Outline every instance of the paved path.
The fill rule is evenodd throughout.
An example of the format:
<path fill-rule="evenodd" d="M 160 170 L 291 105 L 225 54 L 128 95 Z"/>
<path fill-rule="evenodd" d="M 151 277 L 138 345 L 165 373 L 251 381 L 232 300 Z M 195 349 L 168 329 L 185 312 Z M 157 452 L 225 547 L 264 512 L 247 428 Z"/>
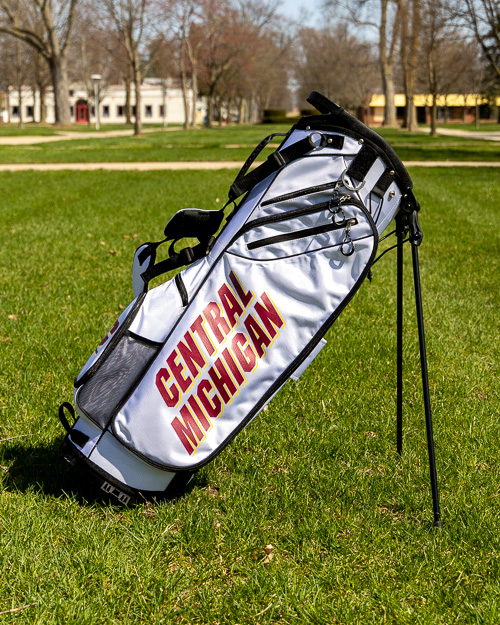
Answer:
<path fill-rule="evenodd" d="M 92 170 L 148 171 L 161 170 L 206 170 L 239 169 L 243 166 L 243 162 L 233 161 L 188 161 L 186 162 L 147 162 L 127 163 L 121 162 L 99 163 L 55 163 L 33 164 L 0 164 L 0 171 L 12 171 L 10 172 L 33 170 L 37 171 Z M 469 161 L 462 162 L 456 161 L 405 161 L 404 166 L 409 167 L 500 167 L 500 161 L 485 162 Z"/>
<path fill-rule="evenodd" d="M 437 133 L 440 135 L 452 136 L 470 139 L 500 142 L 500 131 L 470 131 L 448 128 L 437 127 Z"/>
<path fill-rule="evenodd" d="M 0 145 L 30 145 L 53 142 L 57 142 L 71 140 L 79 140 L 97 138 L 117 137 L 128 136 L 134 136 L 134 132 L 131 128 L 124 130 L 102 131 L 101 132 L 91 131 L 59 131 L 59 134 L 44 136 L 0 136 Z M 148 128 L 142 130 L 143 134 L 153 132 L 161 131 L 161 128 Z M 174 130 L 179 130 L 179 127 L 166 127 L 165 131 Z"/>

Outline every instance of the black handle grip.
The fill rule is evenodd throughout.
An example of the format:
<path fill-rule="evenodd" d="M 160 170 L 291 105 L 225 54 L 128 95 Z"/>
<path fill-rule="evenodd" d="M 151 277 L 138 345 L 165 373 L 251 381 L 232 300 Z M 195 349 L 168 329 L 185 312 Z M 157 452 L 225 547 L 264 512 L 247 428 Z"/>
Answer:
<path fill-rule="evenodd" d="M 315 108 L 323 114 L 336 114 L 344 110 L 338 105 L 325 96 L 320 93 L 316 91 L 312 91 L 308 97 L 306 101 L 315 107 Z"/>

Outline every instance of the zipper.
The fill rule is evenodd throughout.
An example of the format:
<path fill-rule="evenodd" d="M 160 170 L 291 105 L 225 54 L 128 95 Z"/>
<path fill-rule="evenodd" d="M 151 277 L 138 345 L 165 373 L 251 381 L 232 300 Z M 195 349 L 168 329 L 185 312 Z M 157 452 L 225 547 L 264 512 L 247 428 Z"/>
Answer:
<path fill-rule="evenodd" d="M 232 242 L 249 231 L 260 226 L 275 223 L 318 212 L 326 209 L 331 210 L 332 214 L 336 212 L 334 209 L 342 208 L 345 205 L 352 205 L 364 210 L 365 208 L 362 202 L 351 196 L 345 195 L 337 199 L 334 199 L 304 208 L 300 208 L 282 212 L 277 214 L 270 215 L 247 222 L 240 230 L 235 237 Z M 344 219 L 341 223 L 345 221 Z"/>
<path fill-rule="evenodd" d="M 359 223 L 355 217 L 350 219 L 345 219 L 341 222 L 337 223 L 335 222 L 293 232 L 269 237 L 248 243 L 247 248 L 250 250 L 256 249 L 265 246 L 307 237 L 322 233 L 348 228 Z"/>
<path fill-rule="evenodd" d="M 261 203 L 262 208 L 263 207 L 274 203 L 278 203 L 306 195 L 311 194 L 330 189 L 335 188 L 339 183 L 339 181 L 334 181 L 336 182 L 327 183 L 310 187 L 278 196 L 272 199 L 269 199 Z"/>

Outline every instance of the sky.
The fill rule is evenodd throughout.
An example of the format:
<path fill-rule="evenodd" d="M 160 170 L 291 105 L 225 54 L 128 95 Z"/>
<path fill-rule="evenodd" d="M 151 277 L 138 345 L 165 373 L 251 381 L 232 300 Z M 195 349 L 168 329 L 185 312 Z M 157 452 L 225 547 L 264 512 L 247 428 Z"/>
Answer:
<path fill-rule="evenodd" d="M 320 12 L 321 0 L 281 0 L 280 12 L 294 20 L 301 21 L 305 24 L 310 25 L 314 25 L 317 23 Z"/>

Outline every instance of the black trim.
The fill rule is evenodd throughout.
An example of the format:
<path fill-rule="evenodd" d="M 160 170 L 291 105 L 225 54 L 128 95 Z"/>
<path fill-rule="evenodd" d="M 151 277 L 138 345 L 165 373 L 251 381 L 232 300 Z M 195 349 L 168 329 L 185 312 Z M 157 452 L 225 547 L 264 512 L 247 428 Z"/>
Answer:
<path fill-rule="evenodd" d="M 239 174 L 231 186 L 228 195 L 230 201 L 233 201 L 243 194 L 249 191 L 270 175 L 284 167 L 293 161 L 304 156 L 311 151 L 323 147 L 330 147 L 334 149 L 342 149 L 344 140 L 343 134 L 329 135 L 322 134 L 318 146 L 313 142 L 311 138 L 315 133 L 314 129 L 308 136 L 284 148 L 277 150 L 270 155 L 265 162 L 249 173 L 243 176 Z"/>
<path fill-rule="evenodd" d="M 119 503 L 123 505 L 131 505 L 143 503 L 151 499 L 161 500 L 175 497 L 181 494 L 197 470 L 175 472 L 174 476 L 164 491 L 152 491 L 134 488 L 123 483 L 94 463 L 75 447 L 68 434 L 61 445 L 60 450 L 65 460 L 74 467 L 83 470 L 92 480 L 94 487 L 98 489 L 99 494 L 104 497 L 109 494 L 115 503 Z M 111 485 L 113 489 L 105 487 L 105 483 Z M 174 472 L 165 469 L 166 473 Z"/>
<path fill-rule="evenodd" d="M 368 172 L 376 161 L 378 157 L 378 153 L 371 145 L 364 144 L 349 166 L 346 173 L 352 178 L 359 181 L 363 181 Z"/>
<path fill-rule="evenodd" d="M 340 223 L 333 222 L 322 225 L 300 230 L 285 234 L 277 235 L 254 241 L 248 243 L 247 248 L 250 250 L 260 248 L 269 245 L 282 243 L 282 242 L 295 240 L 329 232 L 343 229 L 350 225 L 350 226 L 358 224 L 357 219 L 347 219 Z"/>
<path fill-rule="evenodd" d="M 176 274 L 174 279 L 182 302 L 182 306 L 185 307 L 188 305 L 189 301 L 188 294 L 182 278 L 181 273 Z"/>
<path fill-rule="evenodd" d="M 362 202 L 349 195 L 349 199 L 342 200 L 331 200 L 305 207 L 282 212 L 255 219 L 244 224 L 236 234 L 228 245 L 228 248 L 237 240 L 247 232 L 261 226 L 288 220 L 324 210 L 330 210 L 337 207 L 346 207 L 350 205 L 363 209 L 365 208 Z"/>
<path fill-rule="evenodd" d="M 405 191 L 413 189 L 413 183 L 404 165 L 392 147 L 381 136 L 341 108 L 342 113 L 334 115 L 325 115 L 302 117 L 293 129 L 304 130 L 321 130 L 339 132 L 357 139 L 363 138 L 364 142 L 375 148 L 379 156 L 386 164 L 390 169 L 394 169 L 401 190 Z"/>
<path fill-rule="evenodd" d="M 271 199 L 266 200 L 259 205 L 263 207 L 275 203 L 279 203 L 300 197 L 308 195 L 335 188 L 341 181 L 334 181 L 336 182 L 327 183 L 310 187 L 286 194 L 281 195 Z"/>
<path fill-rule="evenodd" d="M 394 180 L 394 171 L 389 169 L 385 169 L 385 170 L 379 178 L 372 190 L 373 193 L 382 199 L 391 184 Z"/>

